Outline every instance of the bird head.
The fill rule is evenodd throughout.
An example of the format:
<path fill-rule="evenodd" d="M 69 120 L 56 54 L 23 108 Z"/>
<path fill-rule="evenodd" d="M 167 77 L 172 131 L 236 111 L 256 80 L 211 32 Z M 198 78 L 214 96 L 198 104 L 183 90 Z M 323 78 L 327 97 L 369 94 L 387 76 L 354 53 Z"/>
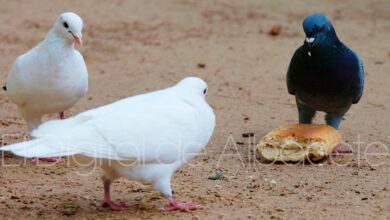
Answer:
<path fill-rule="evenodd" d="M 306 37 L 304 44 L 307 51 L 309 52 L 314 49 L 323 47 L 336 41 L 334 40 L 339 41 L 332 25 L 325 15 L 318 13 L 307 16 L 303 22 L 303 27 Z"/>
<path fill-rule="evenodd" d="M 82 34 L 83 22 L 81 18 L 76 14 L 72 12 L 65 12 L 60 15 L 55 25 L 55 29 L 58 34 L 71 42 L 73 42 L 79 45 L 80 46 L 82 46 Z"/>
<path fill-rule="evenodd" d="M 195 77 L 187 77 L 183 79 L 175 86 L 178 88 L 178 89 L 184 92 L 189 92 L 198 96 L 205 98 L 207 94 L 208 90 L 208 87 L 205 81 L 204 82 L 201 78 Z"/>

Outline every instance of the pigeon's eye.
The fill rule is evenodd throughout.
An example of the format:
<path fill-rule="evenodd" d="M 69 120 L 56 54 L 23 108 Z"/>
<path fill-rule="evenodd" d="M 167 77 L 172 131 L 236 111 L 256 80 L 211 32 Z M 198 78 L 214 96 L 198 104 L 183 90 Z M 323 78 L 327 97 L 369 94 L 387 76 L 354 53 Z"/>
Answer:
<path fill-rule="evenodd" d="M 64 22 L 63 25 L 65 28 L 69 28 L 69 26 L 67 22 Z"/>
<path fill-rule="evenodd" d="M 323 25 L 318 28 L 318 32 L 323 32 L 325 28 L 325 25 Z"/>
<path fill-rule="evenodd" d="M 203 94 L 206 94 L 207 93 L 207 89 L 204 89 Z"/>

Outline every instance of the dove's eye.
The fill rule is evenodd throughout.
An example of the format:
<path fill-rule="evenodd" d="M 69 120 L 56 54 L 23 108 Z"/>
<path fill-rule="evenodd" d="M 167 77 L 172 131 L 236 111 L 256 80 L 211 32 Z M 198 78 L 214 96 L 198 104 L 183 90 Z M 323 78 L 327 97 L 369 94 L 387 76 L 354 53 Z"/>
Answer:
<path fill-rule="evenodd" d="M 325 25 L 323 25 L 318 28 L 318 32 L 323 32 L 325 28 Z"/>
<path fill-rule="evenodd" d="M 206 94 L 207 93 L 207 89 L 204 89 L 203 94 Z"/>
<path fill-rule="evenodd" d="M 67 22 L 64 22 L 63 25 L 65 28 L 69 28 L 69 26 Z"/>

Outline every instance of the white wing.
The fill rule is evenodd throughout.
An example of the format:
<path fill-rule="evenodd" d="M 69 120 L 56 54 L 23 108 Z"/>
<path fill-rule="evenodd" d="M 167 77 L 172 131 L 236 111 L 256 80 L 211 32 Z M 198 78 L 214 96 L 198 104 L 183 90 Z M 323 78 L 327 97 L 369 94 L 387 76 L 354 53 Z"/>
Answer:
<path fill-rule="evenodd" d="M 12 101 L 13 102 L 19 106 L 23 105 L 27 100 L 26 93 L 24 86 L 25 85 L 24 78 L 25 73 L 23 72 L 23 68 L 21 68 L 21 63 L 23 59 L 24 58 L 22 57 L 27 55 L 23 54 L 16 59 L 10 72 L 8 76 L 6 84 L 7 88 L 7 93 L 9 97 Z"/>
<path fill-rule="evenodd" d="M 67 133 L 71 129 L 77 125 L 83 124 L 87 121 L 108 115 L 121 114 L 121 111 L 133 110 L 137 107 L 148 105 L 160 105 L 169 104 L 168 101 L 173 101 L 169 97 L 173 94 L 167 89 L 157 91 L 145 94 L 138 95 L 130 97 L 120 100 L 114 102 L 94 109 L 88 110 L 68 119 L 64 120 L 52 120 L 44 123 L 31 133 L 34 138 L 38 138 L 42 136 L 57 135 L 62 132 Z"/>
<path fill-rule="evenodd" d="M 96 131 L 100 133 L 104 140 L 106 140 L 119 157 L 124 158 L 136 158 L 142 161 L 161 161 L 167 163 L 175 162 L 186 155 L 193 145 L 205 145 L 205 143 L 197 143 L 200 136 L 200 125 L 197 119 L 197 112 L 193 107 L 183 103 L 173 106 L 167 106 L 153 107 L 149 109 L 139 109 L 131 112 L 131 114 L 115 115 L 97 119 L 94 123 Z"/>
<path fill-rule="evenodd" d="M 193 145 L 204 147 L 205 145 L 200 138 L 200 126 L 196 109 L 194 107 L 183 102 L 178 99 L 174 99 L 164 104 L 152 104 L 148 102 L 142 102 L 137 105 L 129 105 L 125 107 L 104 115 L 97 114 L 93 117 L 91 113 L 88 118 L 85 113 L 81 114 L 70 120 L 51 122 L 51 128 L 54 132 L 48 132 L 45 136 L 42 132 L 37 132 L 38 141 L 32 143 L 11 145 L 4 148 L 4 150 L 10 150 L 18 155 L 27 157 L 60 156 L 67 156 L 75 154 L 80 154 L 88 157 L 121 160 L 156 161 L 166 163 L 171 163 L 177 161 L 187 153 L 196 153 L 191 151 Z"/>

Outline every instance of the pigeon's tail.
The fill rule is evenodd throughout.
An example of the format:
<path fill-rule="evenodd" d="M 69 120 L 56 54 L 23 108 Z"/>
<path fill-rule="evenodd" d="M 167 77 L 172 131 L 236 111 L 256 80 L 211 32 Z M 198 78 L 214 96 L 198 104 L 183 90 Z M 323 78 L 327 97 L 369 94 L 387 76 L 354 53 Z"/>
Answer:
<path fill-rule="evenodd" d="M 7 91 L 7 88 L 5 84 L 3 87 L 4 92 L 5 91 Z"/>
<path fill-rule="evenodd" d="M 72 155 L 77 154 L 77 152 L 73 152 L 65 147 L 61 147 L 60 143 L 54 139 L 48 138 L 44 139 L 36 139 L 29 141 L 14 144 L 5 146 L 0 148 L 1 151 L 10 151 L 14 154 L 18 156 L 30 158 L 35 157 L 55 157 L 68 156 Z"/>

